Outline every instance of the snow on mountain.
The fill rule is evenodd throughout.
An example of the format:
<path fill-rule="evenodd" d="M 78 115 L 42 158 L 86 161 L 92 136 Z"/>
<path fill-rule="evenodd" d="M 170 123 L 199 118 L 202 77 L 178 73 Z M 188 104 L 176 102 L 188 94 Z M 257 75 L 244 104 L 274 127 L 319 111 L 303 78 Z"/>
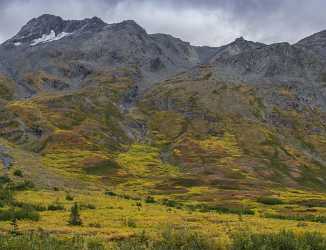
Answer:
<path fill-rule="evenodd" d="M 51 42 L 59 40 L 63 38 L 72 34 L 73 33 L 69 33 L 63 32 L 57 35 L 56 34 L 54 30 L 51 30 L 50 34 L 43 34 L 42 37 L 35 39 L 32 41 L 31 46 L 34 46 L 43 43 Z"/>

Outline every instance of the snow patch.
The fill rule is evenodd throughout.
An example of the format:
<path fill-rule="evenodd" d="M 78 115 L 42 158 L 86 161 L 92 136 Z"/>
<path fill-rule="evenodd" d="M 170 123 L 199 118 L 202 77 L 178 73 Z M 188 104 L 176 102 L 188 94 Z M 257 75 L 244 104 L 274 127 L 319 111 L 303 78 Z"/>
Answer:
<path fill-rule="evenodd" d="M 23 44 L 20 42 L 15 42 L 14 44 L 15 46 L 19 46 Z"/>
<path fill-rule="evenodd" d="M 39 44 L 51 42 L 59 40 L 63 38 L 72 34 L 73 33 L 69 33 L 63 32 L 57 35 L 55 33 L 52 29 L 50 33 L 51 34 L 43 34 L 41 38 L 35 39 L 32 41 L 31 46 L 34 46 Z"/>

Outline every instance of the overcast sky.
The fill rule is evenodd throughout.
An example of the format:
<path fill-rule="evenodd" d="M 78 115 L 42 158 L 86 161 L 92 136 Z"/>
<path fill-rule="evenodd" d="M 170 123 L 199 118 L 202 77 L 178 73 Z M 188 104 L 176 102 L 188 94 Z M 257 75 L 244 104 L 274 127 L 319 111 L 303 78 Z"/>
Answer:
<path fill-rule="evenodd" d="M 310 34 L 326 29 L 326 0 L 0 0 L 0 43 L 11 37 L 30 19 L 45 13 L 55 14 L 67 19 L 80 19 L 88 17 L 98 16 L 108 23 L 116 22 L 127 19 L 133 19 L 146 29 L 148 33 L 168 33 L 197 45 L 205 45 L 218 46 L 229 42 L 243 35 L 247 40 L 251 40 L 269 43 L 285 41 L 292 43 Z"/>

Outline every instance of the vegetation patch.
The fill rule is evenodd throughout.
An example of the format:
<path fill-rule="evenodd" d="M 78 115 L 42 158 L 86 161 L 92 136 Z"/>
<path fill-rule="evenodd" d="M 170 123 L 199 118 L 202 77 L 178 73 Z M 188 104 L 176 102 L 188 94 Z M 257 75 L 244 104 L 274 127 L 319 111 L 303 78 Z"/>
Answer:
<path fill-rule="evenodd" d="M 6 209 L 0 210 L 0 221 L 10 221 L 15 219 L 18 220 L 27 220 L 38 221 L 40 218 L 40 216 L 38 212 L 36 211 L 34 211 L 29 208 L 25 207 L 21 208 L 15 209 Z"/>
<path fill-rule="evenodd" d="M 50 249 L 61 250 L 105 250 L 104 243 L 100 240 L 95 239 L 97 238 L 86 238 L 78 236 L 67 238 L 62 239 L 45 233 L 28 233 L 30 234 L 14 235 L 0 235 L 0 250 L 41 250 L 39 249 L 46 250 Z"/>
<path fill-rule="evenodd" d="M 118 154 L 117 161 L 120 166 L 121 166 L 123 171 L 130 175 L 140 177 L 140 178 L 149 177 L 154 176 L 152 177 L 175 176 L 178 174 L 178 169 L 171 165 L 163 163 L 160 158 L 160 150 L 155 147 L 143 144 L 133 144 L 129 150 L 125 153 Z"/>
<path fill-rule="evenodd" d="M 199 204 L 197 205 L 187 205 L 188 208 L 192 210 L 199 210 L 202 212 L 214 212 L 230 214 L 249 215 L 253 215 L 255 214 L 254 210 L 251 209 L 246 207 L 240 207 L 232 206 L 228 207 L 219 205 L 205 204 Z"/>
<path fill-rule="evenodd" d="M 270 197 L 264 196 L 265 197 L 260 197 L 256 200 L 260 203 L 267 205 L 279 205 L 284 204 L 284 201 L 279 198 L 274 197 Z"/>
<path fill-rule="evenodd" d="M 280 214 L 268 214 L 268 213 L 264 215 L 267 218 L 271 218 L 285 220 L 286 220 L 305 221 L 321 223 L 326 223 L 326 216 L 320 215 L 306 214 L 308 215 L 302 214 L 286 214 L 288 215 Z"/>
<path fill-rule="evenodd" d="M 283 232 L 264 234 L 246 232 L 242 232 L 233 236 L 233 243 L 231 249 L 234 250 L 255 250 L 259 249 L 272 250 L 301 250 L 305 249 L 306 250 L 310 249 L 319 250 L 326 249 L 326 237 L 318 233 L 312 233 L 296 234 L 290 231 L 281 231 Z"/>
<path fill-rule="evenodd" d="M 308 200 L 304 200 L 296 202 L 297 204 L 302 205 L 308 207 L 326 207 L 326 200 L 324 199 L 310 199 Z"/>

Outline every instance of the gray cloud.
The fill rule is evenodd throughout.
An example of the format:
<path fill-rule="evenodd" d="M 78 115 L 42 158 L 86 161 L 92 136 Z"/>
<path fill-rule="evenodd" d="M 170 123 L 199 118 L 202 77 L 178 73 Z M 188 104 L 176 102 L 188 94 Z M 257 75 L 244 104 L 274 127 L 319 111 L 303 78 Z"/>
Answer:
<path fill-rule="evenodd" d="M 268 43 L 284 41 L 294 42 L 308 35 L 326 28 L 326 16 L 324 12 L 326 1 L 322 0 L 203 0 L 182 0 L 176 1 L 168 0 L 70 0 L 0 0 L 0 43 L 12 36 L 30 19 L 45 13 L 59 15 L 67 19 L 81 19 L 87 17 L 98 16 L 108 23 L 117 22 L 127 19 L 134 19 L 150 33 L 169 33 L 197 45 L 210 45 L 215 46 L 224 44 L 240 36 L 244 36 L 246 39 Z"/>

